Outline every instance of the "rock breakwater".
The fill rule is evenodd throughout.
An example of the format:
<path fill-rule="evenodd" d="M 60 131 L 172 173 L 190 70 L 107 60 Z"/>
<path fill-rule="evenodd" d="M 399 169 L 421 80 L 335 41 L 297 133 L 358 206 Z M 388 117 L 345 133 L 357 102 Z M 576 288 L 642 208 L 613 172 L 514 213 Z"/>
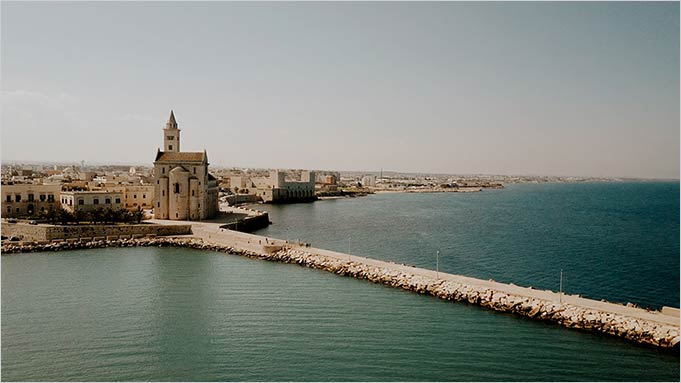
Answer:
<path fill-rule="evenodd" d="M 665 323 L 553 301 L 512 294 L 486 287 L 454 282 L 410 273 L 397 268 L 380 267 L 309 252 L 297 247 L 287 247 L 269 254 L 234 248 L 230 246 L 206 242 L 195 238 L 154 237 L 156 238 L 135 238 L 107 240 L 103 238 L 84 241 L 67 241 L 44 243 L 2 244 L 2 254 L 116 247 L 149 246 L 175 246 L 229 253 L 259 259 L 298 264 L 306 267 L 323 270 L 342 276 L 348 276 L 453 301 L 470 303 L 501 312 L 511 313 L 530 318 L 559 324 L 565 327 L 579 329 L 616 336 L 638 343 L 650 345 L 666 349 L 678 349 L 680 340 L 679 327 Z"/>

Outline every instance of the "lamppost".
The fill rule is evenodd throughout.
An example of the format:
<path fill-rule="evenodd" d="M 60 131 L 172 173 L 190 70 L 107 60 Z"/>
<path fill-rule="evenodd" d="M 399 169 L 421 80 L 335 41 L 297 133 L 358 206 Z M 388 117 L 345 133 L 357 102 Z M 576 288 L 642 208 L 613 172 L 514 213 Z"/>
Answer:
<path fill-rule="evenodd" d="M 562 293 L 563 275 L 563 269 L 561 269 L 560 273 L 560 277 L 559 294 L 559 301 L 562 305 Z"/>

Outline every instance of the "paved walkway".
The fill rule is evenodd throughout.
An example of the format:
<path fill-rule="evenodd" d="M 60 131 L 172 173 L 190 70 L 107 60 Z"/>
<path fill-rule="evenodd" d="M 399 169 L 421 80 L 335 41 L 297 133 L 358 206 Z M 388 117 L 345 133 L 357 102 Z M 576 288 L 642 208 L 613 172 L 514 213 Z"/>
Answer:
<path fill-rule="evenodd" d="M 326 256 L 330 258 L 361 263 L 372 266 L 435 279 L 437 278 L 456 283 L 481 287 L 494 290 L 502 293 L 554 302 L 561 301 L 574 306 L 627 316 L 662 323 L 679 327 L 680 320 L 678 316 L 666 315 L 656 311 L 648 311 L 644 309 L 579 297 L 575 295 L 560 294 L 549 290 L 540 290 L 487 280 L 446 273 L 388 262 L 374 259 L 310 247 L 299 247 L 306 252 Z M 270 249 L 283 246 L 294 247 L 300 246 L 283 240 L 228 230 L 220 229 L 221 223 L 209 222 L 190 222 L 192 226 L 193 236 L 207 241 L 256 252 L 266 252 L 266 246 Z M 178 221 L 151 220 L 151 222 L 162 224 L 176 224 Z"/>

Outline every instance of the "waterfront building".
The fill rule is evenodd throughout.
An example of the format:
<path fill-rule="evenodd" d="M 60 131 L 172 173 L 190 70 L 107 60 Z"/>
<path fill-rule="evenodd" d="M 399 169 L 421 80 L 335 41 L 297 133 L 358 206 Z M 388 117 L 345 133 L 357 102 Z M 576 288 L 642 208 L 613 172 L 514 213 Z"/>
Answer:
<path fill-rule="evenodd" d="M 208 172 L 208 161 L 206 152 L 180 152 L 180 131 L 172 110 L 170 116 L 163 133 L 164 150 L 157 149 L 154 165 L 154 217 L 158 219 L 183 220 L 198 220 L 210 218 L 218 213 L 218 187 L 216 178 Z"/>
<path fill-rule="evenodd" d="M 84 212 L 88 212 L 99 208 L 117 210 L 121 209 L 122 205 L 122 193 L 120 192 L 102 190 L 100 191 L 67 191 L 61 192 L 60 198 L 61 206 L 63 209 L 72 213 L 78 210 Z"/>
<path fill-rule="evenodd" d="M 107 186 L 105 190 L 112 191 L 121 192 L 123 196 L 122 207 L 132 211 L 139 209 L 153 209 L 154 199 L 155 185 L 117 185 L 115 186 Z"/>
<path fill-rule="evenodd" d="M 61 189 L 61 185 L 12 184 L 14 185 L 2 185 L 2 217 L 12 217 L 31 216 L 38 213 L 52 210 L 59 207 L 59 197 Z"/>
<path fill-rule="evenodd" d="M 267 203 L 290 202 L 307 201 L 315 199 L 315 171 L 302 171 L 300 177 L 300 181 L 291 181 L 286 179 L 286 172 L 279 170 L 271 170 L 268 177 L 254 177 L 250 180 L 253 189 L 249 189 L 257 195 L 263 202 Z"/>

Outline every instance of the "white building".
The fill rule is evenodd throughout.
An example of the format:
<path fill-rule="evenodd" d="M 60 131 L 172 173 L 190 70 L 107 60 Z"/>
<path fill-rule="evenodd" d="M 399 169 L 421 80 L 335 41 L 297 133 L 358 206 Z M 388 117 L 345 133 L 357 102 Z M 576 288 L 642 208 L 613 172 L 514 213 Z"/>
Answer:
<path fill-rule="evenodd" d="M 368 175 L 370 176 L 364 176 L 361 181 L 363 187 L 372 187 L 376 186 L 376 177 L 372 175 Z"/>
<path fill-rule="evenodd" d="M 84 212 L 88 212 L 99 208 L 117 210 L 122 208 L 122 192 L 106 191 L 65 191 L 61 193 L 60 200 L 62 208 L 70 212 L 74 212 L 77 210 Z"/>

